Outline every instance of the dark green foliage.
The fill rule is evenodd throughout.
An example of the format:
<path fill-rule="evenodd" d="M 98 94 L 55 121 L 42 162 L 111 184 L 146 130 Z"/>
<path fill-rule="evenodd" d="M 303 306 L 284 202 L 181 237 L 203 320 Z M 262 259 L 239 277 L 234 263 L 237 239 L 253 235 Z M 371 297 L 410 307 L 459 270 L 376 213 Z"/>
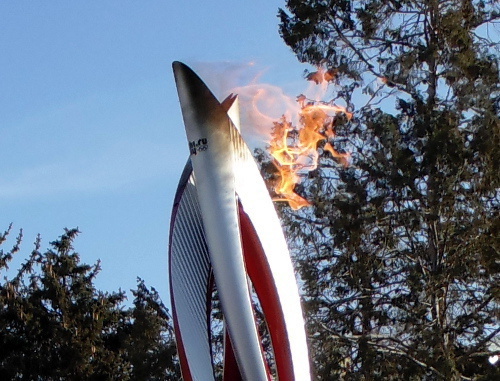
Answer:
<path fill-rule="evenodd" d="M 131 364 L 133 369 L 131 380 L 178 380 L 180 376 L 176 358 L 177 354 L 173 339 L 173 330 L 168 311 L 154 288 L 148 290 L 143 280 L 139 279 L 137 289 L 132 291 L 134 296 L 134 306 L 130 311 L 133 324 L 129 324 L 128 329 L 129 334 L 124 341 L 128 360 Z"/>
<path fill-rule="evenodd" d="M 500 5 L 497 1 L 321 0 L 288 0 L 286 10 L 279 11 L 281 36 L 301 61 L 324 66 L 338 74 L 333 82 L 337 94 L 354 113 L 354 119 L 337 127 L 337 149 L 352 152 L 352 165 L 345 170 L 326 153 L 321 154 L 319 166 L 300 186 L 301 194 L 313 203 L 313 207 L 295 211 L 283 206 L 281 211 L 301 277 L 316 378 L 322 380 L 451 380 L 474 379 L 491 380 L 500 378 L 499 368 L 492 367 L 486 359 L 492 350 L 500 350 L 499 302 L 500 298 L 500 174 L 500 84 L 499 77 Z"/>
<path fill-rule="evenodd" d="M 154 289 L 149 290 L 140 279 L 137 290 L 133 291 L 135 297 L 133 308 L 124 308 L 125 296 L 124 292 L 108 293 L 97 290 L 92 282 L 100 271 L 99 264 L 92 266 L 80 263 L 79 255 L 73 251 L 72 243 L 78 233 L 76 229 L 68 230 L 43 254 L 40 250 L 40 238 L 36 241 L 34 250 L 12 279 L 4 278 L 0 285 L 0 380 L 178 380 L 179 374 L 169 313 Z M 13 249 L 6 252 L 0 250 L 0 270 L 5 270 L 14 254 L 19 251 L 20 234 Z M 0 244 L 6 240 L 8 230 L 0 238 Z"/>

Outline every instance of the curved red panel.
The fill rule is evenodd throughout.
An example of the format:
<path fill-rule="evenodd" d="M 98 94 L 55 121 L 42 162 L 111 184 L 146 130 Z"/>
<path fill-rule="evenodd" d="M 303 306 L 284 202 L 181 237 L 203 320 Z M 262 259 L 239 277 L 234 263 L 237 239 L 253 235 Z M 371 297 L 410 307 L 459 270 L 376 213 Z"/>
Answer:
<path fill-rule="evenodd" d="M 240 226 L 245 263 L 248 274 L 252 282 L 262 307 L 270 334 L 275 358 L 277 371 L 279 380 L 290 381 L 294 380 L 293 365 L 289 343 L 288 335 L 286 330 L 284 318 L 277 290 L 274 283 L 273 276 L 260 242 L 252 223 L 240 204 L 239 206 Z"/>
<path fill-rule="evenodd" d="M 223 377 L 223 381 L 242 381 L 243 379 L 240 372 L 237 364 L 236 359 L 229 335 L 226 328 L 224 334 L 225 335 L 224 340 L 224 362 Z"/>
<path fill-rule="evenodd" d="M 169 284 L 172 313 L 176 343 L 181 369 L 181 373 L 184 381 L 192 381 L 192 377 L 190 372 L 186 354 L 185 351 L 179 326 L 178 321 L 175 304 L 175 299 L 173 293 L 172 276 L 171 269 L 172 271 L 171 244 L 171 240 L 169 243 Z M 172 219 L 170 227 L 169 237 L 172 237 L 175 217 L 176 216 L 182 192 L 178 190 L 176 196 L 172 213 Z M 183 189 L 187 180 L 182 179 L 179 188 Z M 188 170 L 184 169 L 185 172 L 191 172 L 191 169 Z"/>

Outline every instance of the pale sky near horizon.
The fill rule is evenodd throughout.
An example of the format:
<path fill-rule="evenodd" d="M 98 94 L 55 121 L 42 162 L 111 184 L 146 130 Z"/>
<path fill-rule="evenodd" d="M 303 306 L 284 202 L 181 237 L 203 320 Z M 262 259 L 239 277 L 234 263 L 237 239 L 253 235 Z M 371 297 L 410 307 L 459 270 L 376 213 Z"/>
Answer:
<path fill-rule="evenodd" d="M 37 234 L 42 234 L 42 250 L 63 233 L 63 228 L 77 227 L 82 231 L 74 245 L 84 263 L 102 262 L 102 271 L 96 282 L 97 287 L 106 291 L 127 290 L 135 287 L 138 276 L 157 289 L 168 304 L 167 252 L 169 220 L 175 189 L 188 154 L 181 114 L 171 68 L 172 61 L 179 60 L 191 65 L 206 81 L 218 96 L 224 96 L 228 88 L 239 85 L 261 73 L 259 80 L 280 86 L 295 96 L 294 89 L 303 84 L 302 73 L 307 67 L 301 65 L 279 36 L 277 12 L 285 3 L 277 0 L 203 1 L 59 1 L 0 1 L 0 162 L 2 167 L 0 179 L 0 230 L 4 230 L 13 222 L 13 232 L 6 246 L 10 247 L 19 229 L 25 231 L 22 252 L 14 267 L 30 253 Z"/>

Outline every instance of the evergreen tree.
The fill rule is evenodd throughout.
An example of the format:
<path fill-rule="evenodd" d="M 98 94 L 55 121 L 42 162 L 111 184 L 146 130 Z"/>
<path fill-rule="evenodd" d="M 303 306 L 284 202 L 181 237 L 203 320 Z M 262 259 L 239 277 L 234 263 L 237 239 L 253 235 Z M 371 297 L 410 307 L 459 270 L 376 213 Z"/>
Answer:
<path fill-rule="evenodd" d="M 175 354 L 170 318 L 166 309 L 155 290 L 149 290 L 141 280 L 135 293 L 134 307 L 126 309 L 123 305 L 126 298 L 123 292 L 108 293 L 97 290 L 92 282 L 100 271 L 99 263 L 93 266 L 80 263 L 79 255 L 73 251 L 72 243 L 78 233 L 77 229 L 67 230 L 44 254 L 40 250 L 40 238 L 36 241 L 34 250 L 12 279 L 4 278 L 0 285 L 0 380 L 178 380 L 179 372 Z M 13 248 L 7 251 L 0 250 L 0 271 L 5 270 L 15 254 L 19 251 L 22 235 L 20 234 Z M 9 230 L 0 236 L 0 244 L 6 240 Z"/>
<path fill-rule="evenodd" d="M 500 254 L 500 119 L 499 42 L 500 2 L 493 0 L 364 0 L 287 0 L 287 10 L 279 10 L 281 36 L 301 61 L 326 68 L 338 99 L 342 99 L 355 117 L 350 121 L 340 115 L 336 119 L 337 139 L 333 142 L 338 150 L 351 153 L 351 165 L 346 169 L 320 147 L 319 165 L 298 188 L 298 193 L 311 202 L 313 206 L 294 211 L 285 206 L 281 212 L 301 278 L 313 359 L 317 379 L 374 380 L 491 380 L 500 378 L 499 368 L 492 367 L 487 360 L 492 351 L 499 348 Z"/>
<path fill-rule="evenodd" d="M 138 285 L 136 290 L 132 290 L 134 297 L 134 307 L 130 310 L 131 318 L 129 325 L 129 333 L 125 339 L 126 357 L 132 367 L 131 380 L 141 381 L 148 380 L 179 380 L 180 376 L 176 348 L 173 339 L 173 329 L 168 311 L 161 300 L 158 293 L 154 288 L 148 289 L 143 280 L 138 278 Z"/>

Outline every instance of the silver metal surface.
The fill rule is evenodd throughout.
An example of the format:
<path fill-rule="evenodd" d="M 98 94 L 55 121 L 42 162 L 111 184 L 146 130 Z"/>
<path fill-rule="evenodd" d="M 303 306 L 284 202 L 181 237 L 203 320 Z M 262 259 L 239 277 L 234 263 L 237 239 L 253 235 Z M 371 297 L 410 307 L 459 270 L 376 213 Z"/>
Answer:
<path fill-rule="evenodd" d="M 175 208 L 170 240 L 170 263 L 171 291 L 175 301 L 175 312 L 179 330 L 178 340 L 181 341 L 186 354 L 191 374 L 194 380 L 214 380 L 210 344 L 210 338 L 207 321 L 207 294 L 209 290 L 209 280 L 211 268 L 198 199 L 194 183 L 194 179 L 191 173 L 187 181 L 178 191 L 178 202 Z"/>

